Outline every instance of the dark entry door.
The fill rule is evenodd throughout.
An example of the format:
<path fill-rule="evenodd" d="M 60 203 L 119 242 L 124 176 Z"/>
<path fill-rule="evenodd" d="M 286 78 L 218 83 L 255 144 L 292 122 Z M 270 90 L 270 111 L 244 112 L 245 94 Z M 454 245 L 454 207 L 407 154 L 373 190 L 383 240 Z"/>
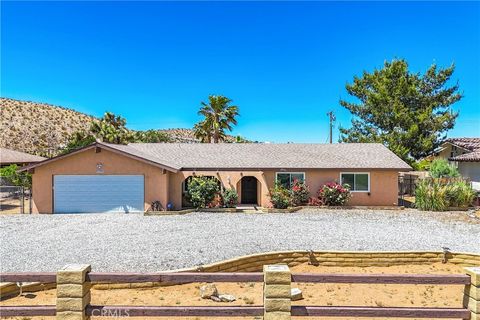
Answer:
<path fill-rule="evenodd" d="M 257 179 L 254 177 L 247 176 L 247 177 L 242 178 L 241 189 L 242 189 L 241 194 L 241 200 L 242 204 L 257 204 Z"/>

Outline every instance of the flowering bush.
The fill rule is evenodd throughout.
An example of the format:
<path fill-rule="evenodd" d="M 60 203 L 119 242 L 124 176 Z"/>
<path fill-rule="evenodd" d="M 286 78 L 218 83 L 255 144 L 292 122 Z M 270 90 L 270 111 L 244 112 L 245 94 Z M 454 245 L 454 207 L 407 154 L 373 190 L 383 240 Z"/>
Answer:
<path fill-rule="evenodd" d="M 329 182 L 321 187 L 318 193 L 318 197 L 322 203 L 328 206 L 337 206 L 344 205 L 349 199 L 351 195 L 350 192 L 350 186 L 347 184 L 341 185 L 335 182 Z"/>
<path fill-rule="evenodd" d="M 289 190 L 287 189 L 282 185 L 278 183 L 270 191 L 270 196 L 273 207 L 279 209 L 287 209 L 291 202 L 291 194 Z"/>
<path fill-rule="evenodd" d="M 291 201 L 292 205 L 297 206 L 307 203 L 307 202 L 309 198 L 309 189 L 305 182 L 295 179 L 293 183 L 290 191 L 291 193 Z"/>
<path fill-rule="evenodd" d="M 224 206 L 228 208 L 233 208 L 238 202 L 238 195 L 235 189 L 231 188 L 228 188 L 224 190 L 222 194 L 222 201 Z"/>

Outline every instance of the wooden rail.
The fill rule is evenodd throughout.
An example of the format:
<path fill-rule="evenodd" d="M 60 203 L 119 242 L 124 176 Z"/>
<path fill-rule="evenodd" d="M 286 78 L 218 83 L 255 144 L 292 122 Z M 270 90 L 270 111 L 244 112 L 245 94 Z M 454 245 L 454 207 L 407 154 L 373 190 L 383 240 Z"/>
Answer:
<path fill-rule="evenodd" d="M 179 283 L 196 282 L 263 282 L 263 273 L 203 273 L 199 272 L 171 273 L 108 273 L 92 272 L 87 274 L 87 281 L 99 283 L 130 283 L 153 282 Z M 297 273 L 292 275 L 292 282 L 309 283 L 341 283 L 374 284 L 421 284 L 466 285 L 470 283 L 470 277 L 467 275 L 416 275 L 362 274 L 336 274 L 306 273 Z M 52 283 L 56 282 L 56 273 L 0 273 L 0 282 L 33 282 Z"/>
<path fill-rule="evenodd" d="M 264 306 L 221 306 L 217 307 L 199 306 L 130 306 L 92 305 L 88 304 L 84 311 L 87 316 L 107 316 L 158 317 L 190 316 L 227 317 L 260 316 L 265 312 Z M 470 319 L 470 310 L 461 308 L 431 308 L 363 307 L 310 306 L 292 306 L 290 314 L 296 316 L 347 317 L 386 317 L 409 318 L 453 318 Z M 121 283 L 156 282 L 173 284 L 178 283 L 205 282 L 264 282 L 264 273 L 209 273 L 195 272 L 173 273 L 166 272 L 154 273 L 114 273 L 90 272 L 85 275 L 85 282 L 104 283 Z M 291 281 L 301 283 L 345 283 L 368 284 L 417 284 L 440 285 L 470 285 L 472 278 L 468 275 L 416 275 L 360 274 L 318 274 L 296 273 L 291 275 Z M 56 305 L 38 305 L 36 306 L 0 306 L 0 313 L 1 317 L 22 316 L 56 316 Z M 31 282 L 52 283 L 56 282 L 57 273 L 0 273 L 0 282 Z"/>
<path fill-rule="evenodd" d="M 419 308 L 379 307 L 349 307 L 303 306 L 291 306 L 291 316 L 311 316 L 334 317 L 375 317 L 410 318 L 446 318 L 469 319 L 470 315 L 470 311 L 466 309 L 456 308 Z"/>

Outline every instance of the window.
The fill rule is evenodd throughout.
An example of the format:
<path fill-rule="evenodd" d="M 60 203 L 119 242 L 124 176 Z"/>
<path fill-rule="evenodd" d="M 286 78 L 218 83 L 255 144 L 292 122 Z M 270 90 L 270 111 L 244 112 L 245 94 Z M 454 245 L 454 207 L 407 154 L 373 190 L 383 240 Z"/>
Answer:
<path fill-rule="evenodd" d="M 285 187 L 289 189 L 292 185 L 292 183 L 296 180 L 303 182 L 305 179 L 305 173 L 299 172 L 277 172 L 276 175 L 276 181 Z"/>
<path fill-rule="evenodd" d="M 370 190 L 370 177 L 369 173 L 341 173 L 341 184 L 346 184 L 350 185 L 351 189 L 351 191 L 364 192 L 369 192 Z"/>

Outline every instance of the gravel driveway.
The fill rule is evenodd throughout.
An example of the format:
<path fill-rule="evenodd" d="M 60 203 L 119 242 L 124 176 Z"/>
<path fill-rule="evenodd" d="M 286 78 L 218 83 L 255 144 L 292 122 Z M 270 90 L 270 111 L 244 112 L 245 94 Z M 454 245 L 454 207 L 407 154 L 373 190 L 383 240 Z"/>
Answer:
<path fill-rule="evenodd" d="M 0 216 L 0 257 L 1 271 L 54 271 L 69 263 L 90 263 L 95 271 L 155 271 L 195 266 L 253 253 L 284 250 L 353 250 L 357 251 L 380 250 L 441 250 L 441 246 L 448 246 L 453 251 L 480 252 L 480 224 L 472 224 L 458 220 L 439 219 L 435 214 L 426 214 L 412 210 L 396 211 L 340 210 L 306 210 L 291 214 L 194 213 L 180 216 L 146 216 L 133 214 L 21 215 Z"/>

